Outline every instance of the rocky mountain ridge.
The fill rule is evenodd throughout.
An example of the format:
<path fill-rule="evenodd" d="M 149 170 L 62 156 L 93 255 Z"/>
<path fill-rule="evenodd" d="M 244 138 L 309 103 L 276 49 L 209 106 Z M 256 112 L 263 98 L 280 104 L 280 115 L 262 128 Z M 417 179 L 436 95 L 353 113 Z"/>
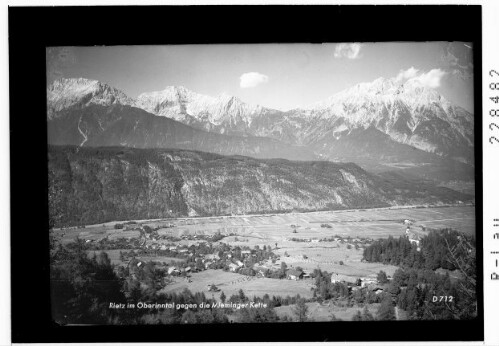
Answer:
<path fill-rule="evenodd" d="M 170 149 L 135 149 L 123 147 L 105 147 L 49 146 L 49 196 L 51 219 L 56 226 L 62 226 L 97 223 L 109 221 L 189 216 L 202 216 L 325 210 L 377 207 L 396 205 L 468 202 L 472 197 L 452 190 L 415 180 L 408 180 L 401 176 L 381 176 L 369 173 L 353 163 L 311 162 L 301 162 L 278 159 L 261 160 L 243 156 L 223 156 L 209 153 Z"/>

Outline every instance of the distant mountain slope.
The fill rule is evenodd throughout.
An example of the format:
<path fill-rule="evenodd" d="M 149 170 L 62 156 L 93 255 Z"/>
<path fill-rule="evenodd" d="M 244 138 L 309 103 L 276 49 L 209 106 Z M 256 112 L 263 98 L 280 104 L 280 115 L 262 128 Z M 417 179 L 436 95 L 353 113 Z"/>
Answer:
<path fill-rule="evenodd" d="M 171 119 L 152 115 L 141 109 L 128 106 L 116 105 L 108 106 L 90 105 L 81 109 L 71 109 L 59 112 L 55 118 L 48 122 L 48 136 L 49 144 L 57 145 L 100 146 L 123 146 L 135 148 L 175 148 L 204 151 L 226 155 L 245 155 L 260 158 L 286 158 L 302 160 L 310 160 L 316 157 L 308 148 L 284 144 L 271 138 L 245 137 L 229 136 L 198 130 Z"/>
<path fill-rule="evenodd" d="M 309 147 L 323 159 L 339 161 L 355 162 L 363 168 L 373 172 L 382 172 L 394 170 L 406 174 L 415 175 L 422 179 L 427 179 L 440 181 L 459 180 L 474 180 L 474 170 L 473 166 L 445 157 L 440 157 L 409 145 L 400 143 L 393 140 L 386 134 L 373 127 L 365 129 L 355 129 L 337 139 L 330 133 L 326 135 Z"/>
<path fill-rule="evenodd" d="M 336 209 L 411 204 L 465 201 L 472 197 L 446 188 L 439 188 L 421 181 L 409 181 L 402 177 L 383 177 L 368 173 L 353 163 L 339 164 L 328 162 L 296 162 L 279 159 L 261 160 L 239 156 L 229 157 L 206 153 L 179 150 L 69 147 L 49 146 L 49 198 L 51 219 L 57 226 L 95 223 L 107 221 L 193 215 L 217 215 Z"/>

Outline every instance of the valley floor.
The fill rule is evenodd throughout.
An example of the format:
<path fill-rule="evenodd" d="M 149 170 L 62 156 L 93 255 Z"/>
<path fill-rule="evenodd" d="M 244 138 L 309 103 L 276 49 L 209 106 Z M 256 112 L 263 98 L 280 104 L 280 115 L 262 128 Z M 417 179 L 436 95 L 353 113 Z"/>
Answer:
<path fill-rule="evenodd" d="M 290 269 L 300 267 L 308 273 L 317 268 L 354 278 L 361 277 L 374 277 L 381 269 L 391 276 L 398 267 L 361 261 L 365 239 L 373 239 L 403 236 L 408 228 L 413 233 L 423 236 L 431 228 L 452 228 L 468 233 L 475 234 L 475 208 L 471 206 L 432 208 L 392 208 L 305 213 L 201 218 L 185 218 L 162 220 L 137 221 L 137 223 L 155 228 L 168 223 L 168 227 L 158 229 L 158 235 L 169 237 L 180 237 L 175 245 L 184 246 L 199 243 L 193 236 L 214 234 L 218 232 L 226 236 L 212 245 L 222 242 L 232 246 L 269 246 Z M 212 295 L 207 285 L 212 284 L 220 285 L 220 289 L 227 295 L 234 294 L 242 287 L 248 296 L 261 296 L 265 294 L 288 295 L 299 294 L 305 297 L 311 296 L 311 280 L 292 281 L 250 277 L 245 281 L 243 275 L 219 270 L 209 270 L 192 274 L 191 283 L 178 278 L 164 289 L 174 291 L 186 288 Z M 141 237 L 139 232 L 113 228 L 116 222 L 77 228 L 58 230 L 63 242 L 67 243 L 78 237 L 86 241 L 95 242 L 105 237 L 116 239 L 126 234 L 132 237 Z M 149 255 L 140 259 L 145 261 L 152 260 L 168 263 L 172 261 L 180 263 L 183 259 L 166 257 L 153 257 Z M 119 250 L 106 250 L 114 264 L 120 265 Z M 149 243 L 173 245 L 171 241 L 160 239 Z M 268 267 L 277 269 L 279 265 L 267 263 Z M 405 220 L 409 220 L 410 225 L 405 224 Z"/>

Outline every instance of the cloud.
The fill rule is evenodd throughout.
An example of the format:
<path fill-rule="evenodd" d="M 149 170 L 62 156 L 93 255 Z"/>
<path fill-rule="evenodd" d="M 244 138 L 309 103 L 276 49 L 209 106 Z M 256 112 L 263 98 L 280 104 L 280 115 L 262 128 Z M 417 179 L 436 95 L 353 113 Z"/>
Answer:
<path fill-rule="evenodd" d="M 76 63 L 76 56 L 72 47 L 51 47 L 46 49 L 47 78 L 47 82 L 50 84 L 55 80 L 64 77 L 64 71 L 68 68 Z"/>
<path fill-rule="evenodd" d="M 464 80 L 469 80 L 473 78 L 473 47 L 471 43 L 454 42 L 449 44 L 443 48 L 443 52 L 440 58 L 441 67 L 449 71 L 452 75 Z"/>
<path fill-rule="evenodd" d="M 440 87 L 440 83 L 443 76 L 444 76 L 448 73 L 440 69 L 433 69 L 426 73 L 424 73 L 411 79 L 417 80 L 422 84 L 427 87 L 432 88 L 436 88 Z"/>
<path fill-rule="evenodd" d="M 340 43 L 342 44 L 337 44 L 335 47 L 334 57 L 337 58 L 342 58 L 344 57 L 350 59 L 356 59 L 360 57 L 360 51 L 362 47 L 362 44 L 358 43 L 347 44 L 345 43 Z"/>
<path fill-rule="evenodd" d="M 263 83 L 267 83 L 269 81 L 269 77 L 263 74 L 256 72 L 247 72 L 249 73 L 245 73 L 240 76 L 240 87 L 243 88 L 253 88 Z"/>
<path fill-rule="evenodd" d="M 416 77 L 419 70 L 414 68 L 415 67 L 410 67 L 409 69 L 405 70 L 401 70 L 397 76 L 396 79 L 397 82 L 409 79 Z"/>

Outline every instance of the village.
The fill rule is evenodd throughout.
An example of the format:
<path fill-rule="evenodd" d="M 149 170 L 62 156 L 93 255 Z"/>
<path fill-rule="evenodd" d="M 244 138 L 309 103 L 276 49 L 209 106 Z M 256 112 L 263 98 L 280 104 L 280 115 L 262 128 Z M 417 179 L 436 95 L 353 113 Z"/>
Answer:
<path fill-rule="evenodd" d="M 220 282 L 205 282 L 203 292 L 220 292 L 224 287 L 261 278 L 300 281 L 311 291 L 317 288 L 314 281 L 317 269 L 321 269 L 321 261 L 307 257 L 305 247 L 301 254 L 290 255 L 287 251 L 282 252 L 278 242 L 261 246 L 231 245 L 221 240 L 232 237 L 236 240 L 242 236 L 232 232 L 208 234 L 185 234 L 174 236 L 166 230 L 176 227 L 171 223 L 161 224 L 153 227 L 134 222 L 116 223 L 113 227 L 121 233 L 121 237 L 116 233 L 98 240 L 86 239 L 85 244 L 89 252 L 119 249 L 119 265 L 115 268 L 126 268 L 134 278 L 138 269 L 150 262 L 165 276 L 159 281 L 159 288 L 165 291 L 190 285 L 197 277 L 195 273 L 217 270 L 241 275 L 240 277 Z M 334 243 L 348 250 L 360 251 L 375 240 L 371 238 L 342 236 L 296 238 L 298 226 L 291 225 L 291 237 L 282 238 L 283 242 L 295 242 L 315 244 L 326 243 Z M 346 285 L 350 293 L 364 288 L 377 294 L 382 293 L 384 286 L 378 282 L 376 272 L 361 276 L 330 271 L 332 284 L 339 283 Z M 425 229 L 415 231 L 412 221 L 405 219 L 400 222 L 406 228 L 405 236 L 418 246 Z M 299 265 L 293 265 L 296 261 L 314 264 L 316 268 L 307 270 Z M 330 228 L 330 224 L 321 224 L 321 228 Z M 334 264 L 344 265 L 343 261 L 338 261 Z"/>

